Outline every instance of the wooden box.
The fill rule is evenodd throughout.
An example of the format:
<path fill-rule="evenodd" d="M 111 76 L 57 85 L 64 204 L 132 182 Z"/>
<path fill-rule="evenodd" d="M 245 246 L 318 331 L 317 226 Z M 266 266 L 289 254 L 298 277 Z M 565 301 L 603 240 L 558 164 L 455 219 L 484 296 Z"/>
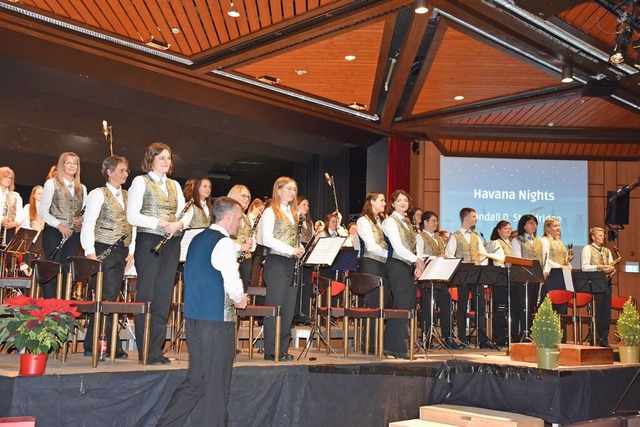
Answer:
<path fill-rule="evenodd" d="M 503 427 L 544 427 L 544 420 L 537 418 L 519 414 L 480 408 L 460 406 L 456 405 L 432 405 L 420 407 L 420 419 L 430 421 L 452 424 L 456 426 L 464 426 L 473 427 L 480 426 Z"/>
<path fill-rule="evenodd" d="M 407 420 L 392 422 L 389 425 L 389 427 L 455 427 L 455 425 L 423 420 L 419 419 L 410 419 L 412 420 Z"/>
<path fill-rule="evenodd" d="M 613 349 L 607 347 L 585 346 L 570 344 L 559 344 L 560 350 L 559 365 L 564 366 L 601 365 L 613 364 Z M 537 363 L 535 343 L 513 343 L 511 349 L 511 360 Z"/>

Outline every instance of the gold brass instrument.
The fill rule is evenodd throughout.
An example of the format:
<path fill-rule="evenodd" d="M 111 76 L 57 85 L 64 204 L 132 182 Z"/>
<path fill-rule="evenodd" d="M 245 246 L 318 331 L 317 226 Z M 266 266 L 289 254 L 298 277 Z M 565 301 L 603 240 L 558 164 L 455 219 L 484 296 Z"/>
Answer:
<path fill-rule="evenodd" d="M 58 252 L 64 245 L 68 239 L 68 237 L 64 236 L 63 237 L 56 248 L 54 250 L 49 257 L 51 259 L 55 258 Z M 83 217 L 84 214 L 87 206 L 83 206 L 82 208 L 74 218 L 78 218 Z"/>
<path fill-rule="evenodd" d="M 252 226 L 248 237 L 250 238 L 254 237 L 257 230 L 257 227 L 262 215 L 262 211 L 256 218 L 253 225 Z M 247 255 L 248 251 L 243 251 L 239 256 L 237 261 L 239 262 L 237 263 L 242 263 L 245 259 Z"/>
<path fill-rule="evenodd" d="M 150 250 L 151 256 L 158 257 L 162 248 L 170 238 L 170 237 L 167 233 L 163 238 L 155 247 Z M 194 202 L 193 198 L 187 202 L 182 210 L 176 218 L 176 221 L 179 221 L 186 213 L 191 207 Z"/>
<path fill-rule="evenodd" d="M 573 248 L 573 243 L 571 243 L 567 245 L 567 264 L 570 264 L 573 260 L 575 258 L 575 254 Z"/>
<path fill-rule="evenodd" d="M 99 255 L 95 258 L 99 261 L 103 261 L 106 257 L 110 255 L 110 254 L 116 247 L 127 239 L 128 235 L 129 234 L 124 234 L 124 235 L 120 237 L 117 241 L 108 247 Z"/>
<path fill-rule="evenodd" d="M 616 259 L 612 262 L 611 266 L 616 266 L 621 260 L 621 258 L 618 247 L 616 246 L 615 245 L 613 249 L 616 255 Z M 606 274 L 607 279 L 610 280 L 617 272 L 616 268 L 610 272 Z"/>
<path fill-rule="evenodd" d="M 305 219 L 304 215 L 298 214 L 299 217 L 297 226 L 296 245 L 295 247 L 297 248 L 301 245 L 301 241 L 302 233 L 303 223 Z M 298 287 L 298 278 L 300 274 L 301 258 L 297 258 L 295 263 L 293 281 L 291 287 Z"/>

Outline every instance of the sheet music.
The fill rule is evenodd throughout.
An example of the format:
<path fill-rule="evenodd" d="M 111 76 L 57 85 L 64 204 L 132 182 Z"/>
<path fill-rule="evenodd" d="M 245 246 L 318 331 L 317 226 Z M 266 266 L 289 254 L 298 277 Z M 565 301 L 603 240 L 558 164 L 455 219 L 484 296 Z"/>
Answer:
<path fill-rule="evenodd" d="M 185 262 L 189 245 L 194 237 L 208 228 L 204 227 L 202 228 L 189 228 L 184 230 L 183 235 L 181 242 L 180 255 L 179 262 Z"/>
<path fill-rule="evenodd" d="M 566 290 L 573 292 L 575 292 L 572 275 L 572 270 L 568 269 L 562 269 L 562 273 Z"/>
<path fill-rule="evenodd" d="M 418 279 L 420 281 L 443 281 L 447 282 L 450 281 L 457 269 L 461 261 L 459 258 L 445 258 L 437 257 L 439 258 L 429 259 L 424 271 Z"/>
<path fill-rule="evenodd" d="M 310 253 L 305 262 L 306 265 L 331 265 L 343 245 L 346 238 L 342 237 L 321 237 L 312 248 Z"/>

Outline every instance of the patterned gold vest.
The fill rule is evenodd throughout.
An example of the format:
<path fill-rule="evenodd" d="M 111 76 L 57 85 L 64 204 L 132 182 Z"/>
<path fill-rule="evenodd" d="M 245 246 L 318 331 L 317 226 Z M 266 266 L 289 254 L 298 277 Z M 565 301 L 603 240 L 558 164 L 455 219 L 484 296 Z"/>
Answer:
<path fill-rule="evenodd" d="M 128 222 L 126 216 L 126 210 L 128 195 L 125 190 L 121 190 L 125 206 L 124 210 L 116 198 L 107 187 L 102 187 L 102 192 L 104 197 L 104 201 L 96 221 L 95 230 L 95 241 L 109 245 L 113 244 L 126 234 L 127 236 L 124 242 L 124 246 L 127 247 L 130 245 L 132 238 L 132 227 Z"/>
<path fill-rule="evenodd" d="M 177 194 L 177 183 L 169 178 L 165 178 L 168 192 L 168 197 L 164 192 L 160 186 L 147 175 L 144 175 L 145 183 L 146 184 L 140 213 L 147 216 L 158 218 L 162 218 L 169 222 L 176 222 L 176 214 L 178 201 Z M 164 230 L 159 227 L 154 228 L 138 227 L 136 231 L 164 236 Z"/>
<path fill-rule="evenodd" d="M 384 233 L 380 223 L 372 221 L 370 217 L 366 216 L 365 217 L 371 225 L 371 230 L 374 237 L 375 243 L 383 249 L 388 249 L 387 244 L 384 238 Z M 366 245 L 365 245 L 363 249 L 363 257 L 373 259 L 382 263 L 386 263 L 387 259 L 386 257 L 382 257 L 370 251 L 368 251 Z"/>
<path fill-rule="evenodd" d="M 500 238 L 496 240 L 502 249 L 506 257 L 507 256 L 511 256 L 511 245 L 510 245 L 504 240 Z"/>
<path fill-rule="evenodd" d="M 470 242 L 468 243 L 461 232 L 458 230 L 451 235 L 456 239 L 457 246 L 456 244 L 455 258 L 462 258 L 462 262 L 467 263 L 478 263 L 479 257 L 478 250 L 478 246 L 479 242 L 478 235 L 474 232 L 472 232 L 470 238 Z"/>
<path fill-rule="evenodd" d="M 609 249 L 603 246 L 602 245 L 601 250 L 592 245 L 591 255 L 589 264 L 594 265 L 609 265 L 610 263 L 609 261 L 611 258 Z"/>
<path fill-rule="evenodd" d="M 541 266 L 543 265 L 542 254 L 542 241 L 538 236 L 534 237 L 533 241 L 529 242 L 523 234 L 517 237 L 521 245 L 521 249 L 522 257 L 528 259 L 534 259 L 538 260 Z"/>
<path fill-rule="evenodd" d="M 189 226 L 191 228 L 196 228 L 211 227 L 212 221 L 210 215 L 207 215 L 203 208 L 197 207 L 194 203 L 193 210 L 193 216 L 191 222 Z"/>
<path fill-rule="evenodd" d="M 242 221 L 240 226 L 238 229 L 237 235 L 234 237 L 234 241 L 239 245 L 243 245 L 250 236 L 251 230 L 251 222 L 249 216 L 243 213 L 242 217 Z M 251 258 L 251 252 L 247 251 L 245 254 L 245 260 Z M 295 238 L 293 246 L 295 245 Z"/>
<path fill-rule="evenodd" d="M 5 217 L 11 220 L 15 220 L 17 207 L 16 208 L 17 200 L 15 192 L 7 191 L 5 202 L 4 212 L 2 212 L 2 217 Z"/>
<path fill-rule="evenodd" d="M 59 183 L 57 179 L 53 178 L 54 188 L 54 192 L 49 213 L 52 215 L 62 223 L 68 227 L 74 229 L 73 219 L 75 215 L 78 215 L 82 207 L 84 194 L 81 189 L 80 194 L 71 195 L 67 187 Z"/>
<path fill-rule="evenodd" d="M 424 229 L 421 233 L 424 242 L 423 253 L 428 256 L 438 256 L 442 255 L 445 251 L 445 247 L 444 243 L 442 239 L 438 234 L 434 234 L 432 238 Z"/>
<path fill-rule="evenodd" d="M 297 223 L 292 222 L 286 215 L 281 219 L 275 217 L 274 223 L 273 236 L 277 239 L 287 244 L 292 247 L 296 247 L 297 233 Z M 269 254 L 274 254 L 282 256 L 291 258 L 292 255 L 280 252 L 269 248 Z"/>
<path fill-rule="evenodd" d="M 405 226 L 405 223 L 397 218 L 395 215 L 391 215 L 389 218 L 395 221 L 397 226 L 402 243 L 404 247 L 408 249 L 411 253 L 416 254 L 416 235 L 413 229 L 409 223 L 409 227 Z M 401 257 L 396 253 L 398 252 L 394 250 L 392 254 L 392 258 L 399 260 L 410 265 L 414 263 Z"/>
<path fill-rule="evenodd" d="M 567 250 L 566 248 L 560 239 L 554 239 L 545 235 L 544 238 L 548 241 L 550 246 L 549 259 L 559 264 L 564 266 L 568 265 L 567 258 Z"/>
<path fill-rule="evenodd" d="M 305 244 L 309 242 L 313 239 L 313 227 L 312 223 L 311 225 L 305 222 L 306 227 L 303 225 L 301 237 L 301 241 L 304 245 Z"/>

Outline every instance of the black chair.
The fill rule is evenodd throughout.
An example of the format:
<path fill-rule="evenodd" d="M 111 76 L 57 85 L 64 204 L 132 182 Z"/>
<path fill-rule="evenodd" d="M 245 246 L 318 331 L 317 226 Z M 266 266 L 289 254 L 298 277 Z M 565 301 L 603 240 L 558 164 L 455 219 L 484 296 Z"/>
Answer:
<path fill-rule="evenodd" d="M 384 287 L 382 277 L 365 273 L 351 273 L 346 279 L 343 336 L 348 338 L 349 334 L 349 319 L 354 319 L 354 349 L 357 351 L 360 345 L 362 328 L 361 321 L 366 319 L 365 342 L 365 354 L 368 355 L 370 346 L 370 327 L 371 319 L 375 319 L 375 324 L 374 345 L 375 353 L 382 361 L 383 353 L 383 344 L 384 330 L 383 319 L 384 297 Z M 358 307 L 356 302 L 352 305 L 350 295 L 354 295 L 358 297 L 364 297 L 375 289 L 379 289 L 379 295 L 377 307 L 373 308 Z M 348 341 L 346 338 L 343 343 L 343 351 L 344 357 L 348 357 Z"/>
<path fill-rule="evenodd" d="M 267 317 L 275 317 L 276 321 L 275 352 L 275 362 L 279 362 L 280 348 L 281 324 L 281 306 L 263 306 L 255 305 L 255 296 L 266 296 L 267 287 L 253 287 L 249 286 L 246 294 L 252 297 L 252 304 L 245 307 L 245 309 L 236 309 L 236 349 L 238 341 L 238 330 L 242 318 L 249 317 L 249 359 L 253 359 L 254 339 L 254 319 L 257 317 L 269 318 Z"/>
<path fill-rule="evenodd" d="M 56 287 L 56 299 L 62 299 L 63 293 L 64 271 L 64 266 L 57 262 L 39 259 L 31 261 L 32 274 L 31 278 L 32 282 L 31 281 L 32 298 L 38 298 L 41 291 L 42 284 L 48 282 L 54 278 L 57 278 Z"/>

